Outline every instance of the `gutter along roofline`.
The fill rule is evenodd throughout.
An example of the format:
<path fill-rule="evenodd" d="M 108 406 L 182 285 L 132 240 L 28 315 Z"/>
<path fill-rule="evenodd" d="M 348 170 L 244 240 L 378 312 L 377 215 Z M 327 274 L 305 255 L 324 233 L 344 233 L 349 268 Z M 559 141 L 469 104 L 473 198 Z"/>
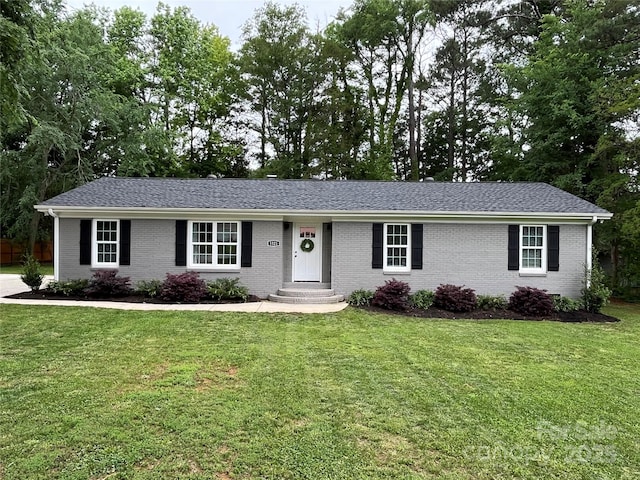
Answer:
<path fill-rule="evenodd" d="M 95 218 L 99 216 L 105 217 L 149 219 L 182 219 L 219 218 L 249 219 L 271 221 L 281 221 L 296 218 L 321 218 L 336 221 L 353 221 L 358 222 L 389 219 L 408 220 L 421 220 L 469 223 L 482 222 L 529 221 L 552 221 L 576 223 L 588 223 L 611 219 L 613 213 L 573 212 L 503 212 L 481 211 L 422 211 L 400 210 L 311 210 L 194 208 L 105 207 L 86 207 L 43 205 L 33 206 L 39 212 L 57 215 L 63 218 Z"/>

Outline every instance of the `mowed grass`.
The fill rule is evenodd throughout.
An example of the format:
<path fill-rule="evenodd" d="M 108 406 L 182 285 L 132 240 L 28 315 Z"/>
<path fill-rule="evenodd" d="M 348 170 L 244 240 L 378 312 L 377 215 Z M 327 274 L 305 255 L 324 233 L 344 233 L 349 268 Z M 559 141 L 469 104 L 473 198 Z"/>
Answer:
<path fill-rule="evenodd" d="M 0 266 L 0 274 L 23 274 L 23 267 L 20 263 L 15 265 L 4 265 Z M 53 275 L 53 264 L 49 263 L 45 263 L 40 265 L 40 270 L 43 275 Z"/>
<path fill-rule="evenodd" d="M 640 308 L 626 305 L 610 306 L 607 311 L 623 320 L 616 324 L 564 324 L 551 322 L 426 320 L 374 314 L 352 309 L 329 315 L 258 314 L 187 312 L 138 312 L 88 308 L 0 305 L 0 479 L 234 478 L 309 479 L 380 478 L 505 479 L 629 479 L 640 478 Z"/>

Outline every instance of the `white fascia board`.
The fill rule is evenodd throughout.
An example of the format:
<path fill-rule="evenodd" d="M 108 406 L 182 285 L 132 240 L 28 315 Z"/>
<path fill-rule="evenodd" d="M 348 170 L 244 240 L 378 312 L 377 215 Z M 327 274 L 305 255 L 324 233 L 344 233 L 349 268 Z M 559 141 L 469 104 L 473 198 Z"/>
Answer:
<path fill-rule="evenodd" d="M 120 218 L 171 219 L 228 218 L 238 220 L 255 220 L 276 221 L 317 218 L 338 222 L 367 222 L 388 220 L 414 222 L 422 221 L 450 223 L 472 223 L 485 222 L 498 223 L 540 221 L 566 223 L 581 223 L 592 222 L 595 217 L 598 221 L 612 218 L 612 213 L 598 213 L 528 212 L 460 212 L 406 211 L 342 211 L 320 210 L 215 209 L 199 208 L 150 208 L 128 207 L 117 208 L 101 207 L 80 207 L 36 205 L 35 209 L 46 214 L 51 209 L 62 218 L 95 218 L 99 216 Z"/>

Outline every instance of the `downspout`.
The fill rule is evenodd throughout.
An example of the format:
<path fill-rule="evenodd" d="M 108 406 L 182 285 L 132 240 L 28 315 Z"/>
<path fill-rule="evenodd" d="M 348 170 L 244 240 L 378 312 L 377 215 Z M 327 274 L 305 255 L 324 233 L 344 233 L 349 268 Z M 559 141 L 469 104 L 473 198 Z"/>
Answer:
<path fill-rule="evenodd" d="M 591 271 L 593 266 L 592 261 L 593 248 L 592 244 L 593 238 L 593 225 L 598 221 L 598 217 L 594 215 L 591 221 L 587 226 L 586 247 L 586 274 L 585 284 L 586 288 L 590 288 L 591 278 Z"/>
<path fill-rule="evenodd" d="M 54 274 L 54 280 L 59 282 L 59 253 L 60 249 L 59 234 L 59 219 L 58 215 L 54 213 L 53 209 L 49 208 L 47 214 L 54 219 L 54 237 L 53 244 L 54 250 L 53 254 Z"/>

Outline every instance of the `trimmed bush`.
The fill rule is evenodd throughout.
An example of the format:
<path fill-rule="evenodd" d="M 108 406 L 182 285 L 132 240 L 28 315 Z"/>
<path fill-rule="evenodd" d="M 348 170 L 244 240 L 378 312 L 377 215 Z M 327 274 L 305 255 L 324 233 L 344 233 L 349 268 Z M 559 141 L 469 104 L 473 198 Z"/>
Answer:
<path fill-rule="evenodd" d="M 418 290 L 409 297 L 409 303 L 416 308 L 426 310 L 432 306 L 434 302 L 435 298 L 435 292 L 428 290 Z"/>
<path fill-rule="evenodd" d="M 479 309 L 487 311 L 488 310 L 503 310 L 507 309 L 508 305 L 507 299 L 503 296 L 479 295 L 477 297 L 477 305 Z"/>
<path fill-rule="evenodd" d="M 409 298 L 410 286 L 405 282 L 399 281 L 394 278 L 394 279 L 386 281 L 384 285 L 377 288 L 372 299 L 372 305 L 390 310 L 401 311 L 407 310 L 409 303 Z"/>
<path fill-rule="evenodd" d="M 535 316 L 550 316 L 554 309 L 552 297 L 543 290 L 531 287 L 522 287 L 518 286 L 516 291 L 511 294 L 509 301 L 509 309 L 524 315 Z"/>
<path fill-rule="evenodd" d="M 50 281 L 47 287 L 52 293 L 67 296 L 85 296 L 85 289 L 89 286 L 89 281 L 86 279 L 72 279 L 74 280 L 62 281 Z"/>
<path fill-rule="evenodd" d="M 594 313 L 599 313 L 603 307 L 607 305 L 612 292 L 607 286 L 605 282 L 606 278 L 604 272 L 598 263 L 597 254 L 594 248 L 591 272 L 587 271 L 585 275 L 585 285 L 581 291 L 583 307 L 588 311 Z M 585 286 L 588 282 L 589 286 Z"/>
<path fill-rule="evenodd" d="M 468 312 L 477 308 L 477 298 L 474 290 L 469 288 L 462 288 L 465 286 L 458 286 L 450 284 L 442 284 L 436 289 L 435 294 L 434 305 L 439 308 L 453 312 Z"/>
<path fill-rule="evenodd" d="M 24 256 L 22 268 L 22 273 L 21 278 L 22 282 L 29 286 L 32 292 L 37 292 L 42 284 L 44 276 L 40 270 L 40 264 L 36 258 L 30 254 Z"/>
<path fill-rule="evenodd" d="M 243 286 L 239 284 L 239 278 L 221 278 L 207 284 L 207 289 L 209 294 L 213 299 L 218 301 L 229 300 L 240 300 L 245 301 L 248 299 L 249 293 L 247 287 Z"/>
<path fill-rule="evenodd" d="M 553 296 L 552 299 L 555 311 L 560 312 L 573 312 L 579 310 L 583 304 L 580 301 L 572 299 L 573 298 L 562 296 Z"/>
<path fill-rule="evenodd" d="M 121 277 L 117 275 L 117 270 L 100 270 L 95 272 L 90 280 L 85 292 L 88 296 L 101 298 L 118 297 L 129 295 L 132 291 L 130 281 L 130 277 Z"/>
<path fill-rule="evenodd" d="M 159 296 L 161 291 L 162 285 L 162 281 L 158 280 L 142 280 L 137 283 L 135 288 L 135 292 L 148 298 L 154 298 Z"/>
<path fill-rule="evenodd" d="M 374 292 L 370 290 L 363 289 L 359 289 L 354 291 L 348 296 L 347 300 L 348 304 L 354 306 L 358 307 L 367 306 L 371 305 L 372 300 L 374 296 Z"/>
<path fill-rule="evenodd" d="M 171 274 L 167 273 L 166 278 L 163 283 L 160 293 L 161 298 L 168 301 L 196 303 L 207 296 L 207 286 L 204 280 L 200 278 L 197 272 L 188 272 L 180 274 Z"/>

